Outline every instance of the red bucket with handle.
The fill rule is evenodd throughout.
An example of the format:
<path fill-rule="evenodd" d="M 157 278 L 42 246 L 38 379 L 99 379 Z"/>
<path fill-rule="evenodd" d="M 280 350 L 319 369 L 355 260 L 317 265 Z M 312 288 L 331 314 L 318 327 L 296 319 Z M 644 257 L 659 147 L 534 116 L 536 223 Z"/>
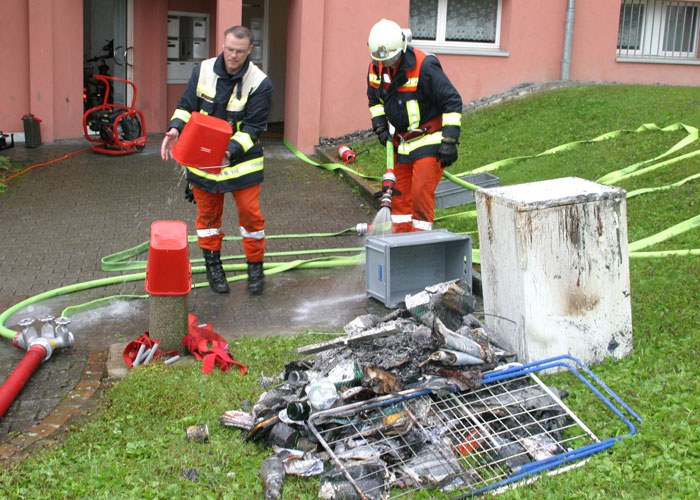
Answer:
<path fill-rule="evenodd" d="M 173 158 L 179 163 L 185 166 L 198 168 L 216 173 L 220 172 L 221 165 L 232 134 L 232 126 L 225 120 L 194 111 L 183 129 L 177 142 L 173 148 Z"/>

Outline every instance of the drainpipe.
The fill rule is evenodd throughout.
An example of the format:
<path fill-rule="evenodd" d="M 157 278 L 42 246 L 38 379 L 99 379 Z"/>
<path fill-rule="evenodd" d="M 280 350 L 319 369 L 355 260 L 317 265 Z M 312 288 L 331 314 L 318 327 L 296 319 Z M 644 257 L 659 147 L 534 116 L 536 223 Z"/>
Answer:
<path fill-rule="evenodd" d="M 568 0 L 567 10 L 565 24 L 565 30 L 562 61 L 561 74 L 561 81 L 568 81 L 570 77 L 571 53 L 574 28 L 574 22 L 575 0 Z"/>
<path fill-rule="evenodd" d="M 39 334 L 34 327 L 34 318 L 25 318 L 18 323 L 23 327 L 22 332 L 18 333 L 13 340 L 13 345 L 19 348 L 27 350 L 26 354 L 0 388 L 0 418 L 4 416 L 6 412 L 17 396 L 41 363 L 49 359 L 56 348 L 71 348 L 74 344 L 74 337 L 67 327 L 70 320 L 64 317 L 57 318 L 47 317 L 40 320 L 43 324 Z"/>

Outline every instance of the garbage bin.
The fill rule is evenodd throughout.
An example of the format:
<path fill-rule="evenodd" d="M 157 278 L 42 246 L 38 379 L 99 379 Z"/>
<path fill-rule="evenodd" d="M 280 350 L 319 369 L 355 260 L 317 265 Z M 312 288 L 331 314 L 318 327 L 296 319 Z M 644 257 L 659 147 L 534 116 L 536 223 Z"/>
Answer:
<path fill-rule="evenodd" d="M 28 148 L 38 148 L 41 144 L 41 138 L 40 125 L 41 119 L 32 114 L 28 114 L 22 117 L 24 126 L 25 142 L 25 146 Z"/>

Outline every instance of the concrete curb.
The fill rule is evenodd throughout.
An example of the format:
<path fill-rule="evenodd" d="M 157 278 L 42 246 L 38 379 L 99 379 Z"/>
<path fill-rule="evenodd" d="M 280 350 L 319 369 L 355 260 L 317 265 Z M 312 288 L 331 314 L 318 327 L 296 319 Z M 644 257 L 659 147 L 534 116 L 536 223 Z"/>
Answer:
<path fill-rule="evenodd" d="M 128 342 L 116 343 L 110 345 L 106 364 L 106 368 L 109 378 L 121 379 L 125 378 L 128 372 L 128 368 L 124 362 L 122 356 Z"/>
<path fill-rule="evenodd" d="M 41 422 L 13 438 L 8 442 L 0 444 L 0 461 L 20 461 L 30 454 L 38 446 L 47 447 L 57 442 L 56 433 L 71 423 L 76 417 L 85 412 L 88 403 L 96 402 L 106 380 L 125 378 L 129 371 L 122 358 L 122 354 L 128 342 L 111 344 L 108 352 L 95 352 L 89 354 L 79 381 L 76 385 L 53 409 Z M 196 361 L 193 356 L 183 356 L 178 364 L 190 364 Z"/>
<path fill-rule="evenodd" d="M 38 444 L 52 444 L 49 438 L 54 436 L 56 432 L 67 424 L 84 410 L 87 404 L 101 389 L 106 370 L 107 352 L 97 352 L 89 354 L 83 371 L 79 381 L 76 385 L 54 408 L 49 415 L 44 418 L 42 422 L 32 427 L 26 432 L 22 433 L 8 442 L 0 445 L 0 460 L 10 460 L 17 461 L 22 459 Z"/>

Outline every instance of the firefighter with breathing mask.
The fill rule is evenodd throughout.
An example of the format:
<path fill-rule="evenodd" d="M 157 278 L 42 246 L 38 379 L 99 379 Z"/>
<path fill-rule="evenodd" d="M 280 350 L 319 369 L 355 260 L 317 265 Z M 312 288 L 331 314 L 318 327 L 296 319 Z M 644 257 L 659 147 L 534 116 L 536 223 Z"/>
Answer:
<path fill-rule="evenodd" d="M 435 190 L 442 177 L 443 169 L 456 161 L 458 156 L 457 148 L 461 127 L 462 98 L 444 72 L 438 59 L 433 55 L 409 46 L 411 36 L 409 30 L 403 30 L 393 21 L 382 19 L 372 27 L 367 40 L 372 61 L 369 67 L 367 92 L 373 129 L 382 145 L 392 140 L 395 148 L 395 161 L 394 170 L 396 178 L 391 214 L 393 232 L 429 231 L 433 226 Z"/>

